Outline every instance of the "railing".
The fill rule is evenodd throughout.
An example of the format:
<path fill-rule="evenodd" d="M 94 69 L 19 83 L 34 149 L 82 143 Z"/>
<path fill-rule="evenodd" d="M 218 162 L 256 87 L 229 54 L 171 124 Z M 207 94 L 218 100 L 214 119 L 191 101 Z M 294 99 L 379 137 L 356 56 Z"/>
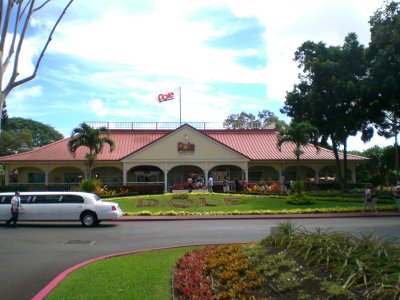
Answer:
<path fill-rule="evenodd" d="M 99 128 L 103 127 L 110 130 L 113 129 L 132 129 L 155 130 L 168 130 L 175 129 L 179 127 L 184 124 L 187 124 L 195 128 L 200 130 L 217 129 L 275 129 L 275 122 L 268 122 L 266 123 L 258 121 L 248 122 L 241 122 L 237 121 L 229 122 L 166 122 L 104 122 L 90 121 L 85 123 L 94 128 Z"/>

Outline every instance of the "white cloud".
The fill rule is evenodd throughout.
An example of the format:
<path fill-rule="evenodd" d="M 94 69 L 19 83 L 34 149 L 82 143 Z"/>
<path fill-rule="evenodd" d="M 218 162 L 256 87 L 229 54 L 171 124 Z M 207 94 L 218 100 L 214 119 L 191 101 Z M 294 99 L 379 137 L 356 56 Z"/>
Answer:
<path fill-rule="evenodd" d="M 91 102 L 91 107 L 94 113 L 98 116 L 103 117 L 109 114 L 108 109 L 105 108 L 103 104 L 102 100 L 98 99 L 96 99 Z"/>
<path fill-rule="evenodd" d="M 42 86 L 31 86 L 33 87 L 22 88 L 14 91 L 13 93 L 14 99 L 25 100 L 31 100 L 31 98 L 36 98 L 42 95 Z"/>

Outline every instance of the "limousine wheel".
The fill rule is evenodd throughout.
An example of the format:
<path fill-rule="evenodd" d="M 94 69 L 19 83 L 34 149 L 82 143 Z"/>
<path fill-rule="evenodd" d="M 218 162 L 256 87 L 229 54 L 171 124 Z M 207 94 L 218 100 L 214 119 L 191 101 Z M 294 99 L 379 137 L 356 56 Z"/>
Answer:
<path fill-rule="evenodd" d="M 87 212 L 83 214 L 82 214 L 81 218 L 81 222 L 83 226 L 96 226 L 98 223 L 96 215 L 92 212 Z"/>

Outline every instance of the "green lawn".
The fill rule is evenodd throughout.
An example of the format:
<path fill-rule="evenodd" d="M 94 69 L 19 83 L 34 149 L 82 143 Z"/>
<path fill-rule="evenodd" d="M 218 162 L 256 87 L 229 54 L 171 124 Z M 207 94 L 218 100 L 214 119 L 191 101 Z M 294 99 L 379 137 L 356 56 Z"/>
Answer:
<path fill-rule="evenodd" d="M 209 194 L 191 193 L 188 199 L 175 199 L 176 194 L 167 194 L 160 195 L 138 196 L 119 198 L 115 198 L 109 201 L 117 201 L 124 212 L 130 214 L 139 214 L 142 212 L 148 212 L 152 213 L 173 211 L 178 212 L 185 212 L 206 213 L 215 212 L 228 213 L 234 211 L 238 211 L 242 212 L 247 211 L 267 210 L 276 211 L 288 210 L 311 209 L 340 208 L 362 208 L 364 201 L 360 198 L 352 198 L 340 199 L 339 197 L 333 198 L 328 198 L 316 197 L 317 201 L 315 204 L 301 205 L 293 205 L 285 203 L 286 197 L 274 196 L 243 195 L 231 194 L 221 194 L 213 193 Z"/>
<path fill-rule="evenodd" d="M 131 255 L 127 255 L 103 260 L 89 264 L 69 274 L 45 299 L 66 299 L 70 300 L 75 299 L 153 299 L 172 299 L 171 280 L 171 276 L 176 260 L 187 252 L 200 247 L 186 247 L 184 248 L 177 248 L 142 252 Z"/>

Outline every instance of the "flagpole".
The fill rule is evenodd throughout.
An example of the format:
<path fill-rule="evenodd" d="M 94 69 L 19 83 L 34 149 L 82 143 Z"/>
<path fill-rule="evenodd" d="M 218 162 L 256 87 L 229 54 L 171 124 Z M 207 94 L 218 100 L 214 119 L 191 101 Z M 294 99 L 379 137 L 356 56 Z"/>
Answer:
<path fill-rule="evenodd" d="M 182 99 L 181 91 L 181 87 L 179 87 L 179 92 L 180 96 L 179 94 L 180 109 L 180 127 L 182 125 L 181 116 L 182 108 L 181 110 L 182 104 L 181 106 L 182 101 L 181 99 Z"/>

